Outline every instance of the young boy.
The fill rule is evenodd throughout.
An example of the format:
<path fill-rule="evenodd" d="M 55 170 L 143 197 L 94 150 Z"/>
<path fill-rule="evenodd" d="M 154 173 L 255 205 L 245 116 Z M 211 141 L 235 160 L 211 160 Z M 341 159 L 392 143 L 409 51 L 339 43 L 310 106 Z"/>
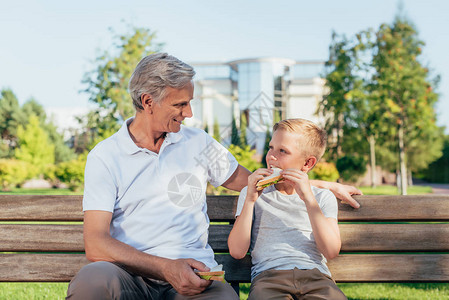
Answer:
<path fill-rule="evenodd" d="M 310 187 L 307 172 L 311 170 L 324 153 L 326 145 L 326 133 L 312 122 L 302 119 L 287 119 L 274 125 L 273 134 L 266 157 L 268 169 L 257 169 L 248 179 L 248 186 L 243 189 L 239 197 L 235 223 L 228 239 L 229 251 L 234 258 L 241 260 L 251 248 L 252 264 L 252 282 L 248 299 L 347 299 L 332 279 L 325 260 L 338 256 L 341 246 L 340 235 L 337 220 L 338 206 L 334 195 L 328 190 Z M 273 172 L 270 168 L 282 168 L 283 181 L 259 191 L 256 190 L 256 183 Z"/>

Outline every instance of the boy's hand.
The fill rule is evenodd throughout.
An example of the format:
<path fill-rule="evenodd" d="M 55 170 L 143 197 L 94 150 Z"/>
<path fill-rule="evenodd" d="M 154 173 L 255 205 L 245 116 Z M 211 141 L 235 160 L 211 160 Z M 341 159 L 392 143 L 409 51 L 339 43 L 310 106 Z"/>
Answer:
<path fill-rule="evenodd" d="M 308 175 L 307 173 L 297 169 L 286 169 L 281 172 L 283 176 L 286 184 L 290 184 L 294 187 L 296 192 L 303 201 L 313 198 L 313 195 L 309 181 Z"/>
<path fill-rule="evenodd" d="M 253 172 L 248 178 L 248 182 L 247 195 L 254 195 L 251 198 L 252 201 L 256 201 L 257 199 L 261 194 L 263 190 L 259 191 L 256 190 L 256 186 L 257 182 L 261 180 L 265 177 L 271 175 L 273 172 L 273 170 L 264 168 L 260 168 Z"/>

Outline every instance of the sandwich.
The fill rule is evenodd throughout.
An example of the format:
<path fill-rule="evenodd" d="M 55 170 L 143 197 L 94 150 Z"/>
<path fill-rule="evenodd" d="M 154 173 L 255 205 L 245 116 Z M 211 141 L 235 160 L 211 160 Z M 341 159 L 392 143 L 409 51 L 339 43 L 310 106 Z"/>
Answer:
<path fill-rule="evenodd" d="M 224 277 L 225 271 L 217 271 L 201 272 L 197 272 L 199 271 L 195 272 L 200 278 L 207 280 L 211 280 L 220 281 L 224 282 L 225 281 Z"/>
<path fill-rule="evenodd" d="M 220 264 L 210 270 L 211 271 L 203 272 L 195 270 L 195 273 L 201 278 L 207 280 L 214 280 L 219 281 L 226 282 L 224 278 L 225 271 L 222 270 L 223 266 Z"/>
<path fill-rule="evenodd" d="M 256 183 L 256 190 L 258 191 L 262 190 L 267 187 L 271 185 L 275 184 L 279 182 L 283 179 L 283 176 L 279 173 L 283 170 L 279 168 L 272 168 L 273 172 L 271 175 L 264 178 Z"/>

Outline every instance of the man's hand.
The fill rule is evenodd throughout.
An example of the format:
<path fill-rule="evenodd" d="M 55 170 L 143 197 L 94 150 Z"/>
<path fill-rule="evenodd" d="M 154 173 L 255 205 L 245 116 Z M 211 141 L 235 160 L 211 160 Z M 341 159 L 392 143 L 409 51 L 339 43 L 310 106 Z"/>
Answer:
<path fill-rule="evenodd" d="M 332 187 L 328 188 L 334 193 L 334 195 L 344 203 L 348 204 L 353 207 L 359 209 L 360 205 L 356 200 L 351 197 L 353 195 L 361 195 L 363 194 L 360 190 L 353 186 L 340 184 L 338 183 L 332 183 Z"/>
<path fill-rule="evenodd" d="M 182 295 L 190 296 L 198 294 L 204 291 L 213 281 L 201 279 L 193 270 L 196 269 L 200 271 L 209 271 L 209 268 L 202 263 L 193 259 L 178 259 L 176 260 L 169 260 L 164 268 L 164 277 L 166 281 L 170 283 L 177 292 Z"/>

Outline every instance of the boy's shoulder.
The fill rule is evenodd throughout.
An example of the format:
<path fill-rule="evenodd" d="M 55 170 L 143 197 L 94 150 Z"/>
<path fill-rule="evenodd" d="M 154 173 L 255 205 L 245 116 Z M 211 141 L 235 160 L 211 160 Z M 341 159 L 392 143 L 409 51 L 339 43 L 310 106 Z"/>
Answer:
<path fill-rule="evenodd" d="M 317 201 L 324 200 L 336 200 L 336 198 L 334 194 L 328 189 L 320 188 L 313 186 L 311 186 L 313 194 L 317 200 Z"/>

